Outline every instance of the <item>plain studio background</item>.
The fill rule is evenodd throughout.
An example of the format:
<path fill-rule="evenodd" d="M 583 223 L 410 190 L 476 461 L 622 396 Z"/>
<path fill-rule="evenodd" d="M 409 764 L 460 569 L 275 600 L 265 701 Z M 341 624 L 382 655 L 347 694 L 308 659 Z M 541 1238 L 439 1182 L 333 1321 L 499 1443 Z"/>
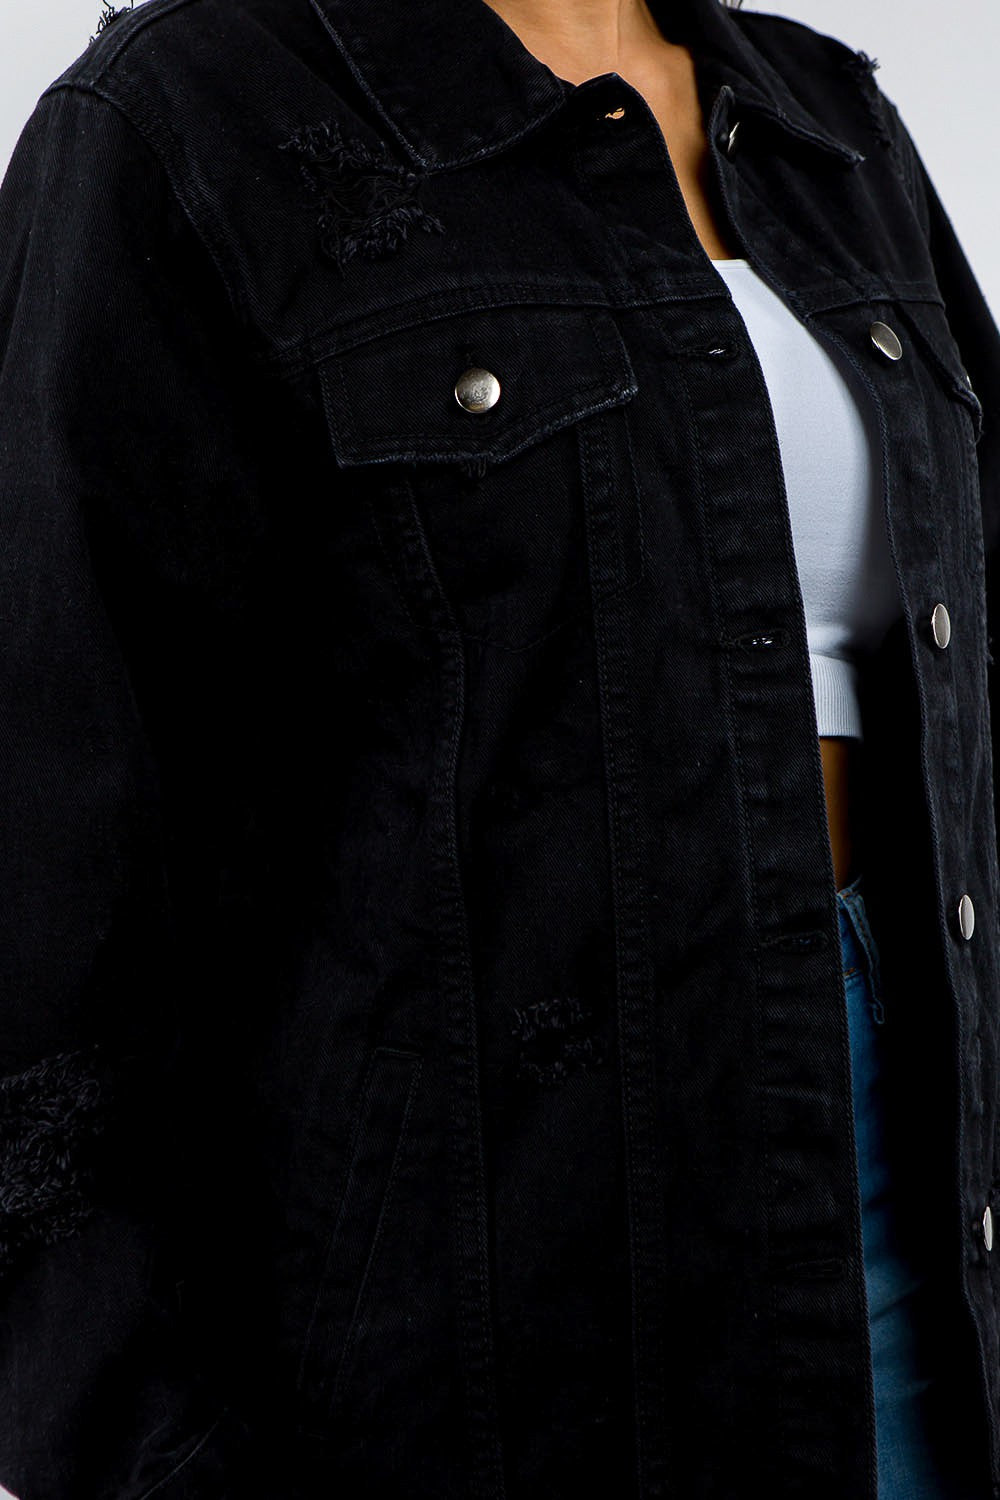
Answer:
<path fill-rule="evenodd" d="M 996 0 L 880 0 L 876 7 L 868 0 L 779 0 L 767 5 L 744 0 L 744 8 L 783 14 L 836 37 L 878 59 L 877 82 L 895 103 L 911 132 L 996 317 L 1000 322 L 1000 182 L 995 164 L 995 136 L 992 103 L 994 60 L 1000 52 L 1000 6 Z M 5 171 L 17 137 L 42 90 L 87 46 L 107 8 L 97 0 L 48 0 L 43 4 L 18 4 L 5 0 L 3 19 L 4 50 L 0 56 L 0 173 Z M 0 1485 L 0 1500 L 13 1499 Z"/>

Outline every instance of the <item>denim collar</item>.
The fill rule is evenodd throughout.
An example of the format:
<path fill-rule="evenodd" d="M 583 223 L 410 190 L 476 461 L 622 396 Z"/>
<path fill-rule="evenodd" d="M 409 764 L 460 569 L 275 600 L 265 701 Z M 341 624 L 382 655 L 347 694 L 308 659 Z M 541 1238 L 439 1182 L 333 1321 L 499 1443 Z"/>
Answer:
<path fill-rule="evenodd" d="M 456 166 L 497 153 L 516 142 L 566 104 L 575 89 L 530 52 L 513 29 L 483 0 L 421 0 L 417 7 L 398 0 L 310 0 L 362 90 L 415 165 L 428 170 Z M 648 0 L 664 36 L 690 45 L 703 77 L 733 90 L 733 113 L 757 113 L 804 146 L 819 149 L 855 166 L 864 154 L 826 128 L 795 96 L 786 81 L 752 42 L 746 28 L 747 17 L 712 0 Z"/>

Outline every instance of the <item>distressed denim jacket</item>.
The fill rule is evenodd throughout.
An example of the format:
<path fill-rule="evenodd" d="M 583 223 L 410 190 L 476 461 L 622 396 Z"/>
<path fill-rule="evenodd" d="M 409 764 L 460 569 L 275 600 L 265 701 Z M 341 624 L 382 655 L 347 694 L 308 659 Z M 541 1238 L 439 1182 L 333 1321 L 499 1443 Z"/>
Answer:
<path fill-rule="evenodd" d="M 613 70 L 572 86 L 535 57 L 485 1 L 150 0 L 113 18 L 36 101 L 0 189 L 0 1481 L 23 1500 L 571 1500 L 585 1487 L 635 1500 L 875 1500 L 875 1438 L 846 1022 L 835 891 L 802 607 L 772 410 L 745 324 L 694 231 L 658 123 L 640 93 Z M 887 524 L 904 613 L 864 665 L 866 891 L 892 1027 L 901 1232 L 933 1261 L 952 1344 L 956 1432 L 984 1495 L 1000 1489 L 1000 1104 L 1000 926 L 991 711 L 1000 511 L 1000 335 L 916 147 L 866 54 L 780 15 L 656 0 L 664 35 L 691 46 L 728 239 L 817 336 L 851 360 L 879 415 Z M 899 338 L 895 360 L 871 336 L 877 321 Z"/>

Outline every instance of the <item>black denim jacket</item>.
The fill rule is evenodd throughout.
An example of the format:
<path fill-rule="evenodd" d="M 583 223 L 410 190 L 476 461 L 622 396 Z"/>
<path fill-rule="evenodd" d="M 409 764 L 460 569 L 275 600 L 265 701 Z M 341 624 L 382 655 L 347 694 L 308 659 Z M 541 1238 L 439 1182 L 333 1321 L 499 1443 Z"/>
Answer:
<path fill-rule="evenodd" d="M 36 102 L 0 190 L 0 896 L 0 1480 L 23 1500 L 571 1499 L 585 1487 L 638 1500 L 874 1500 L 875 1445 L 844 995 L 833 875 L 802 608 L 771 406 L 743 321 L 695 234 L 654 115 L 614 71 L 573 86 L 541 63 L 483 0 L 151 0 L 109 23 Z M 990 701 L 1000 503 L 1000 335 L 919 154 L 865 54 L 782 16 L 657 0 L 663 33 L 692 47 L 728 237 L 809 328 L 851 359 L 879 411 L 889 532 L 906 614 L 864 666 L 866 889 L 893 1029 L 903 1230 L 935 1258 L 956 1358 L 954 1430 L 982 1493 L 1000 1495 L 1000 1244 L 989 1248 L 983 1211 L 1000 1207 L 1000 927 Z M 455 399 L 470 368 L 499 379 L 499 400 L 481 412 Z M 871 339 L 876 320 L 899 336 L 897 361 Z M 940 646 L 930 616 L 943 603 L 952 637 Z M 975 907 L 971 938 L 957 920 L 963 893 Z"/>

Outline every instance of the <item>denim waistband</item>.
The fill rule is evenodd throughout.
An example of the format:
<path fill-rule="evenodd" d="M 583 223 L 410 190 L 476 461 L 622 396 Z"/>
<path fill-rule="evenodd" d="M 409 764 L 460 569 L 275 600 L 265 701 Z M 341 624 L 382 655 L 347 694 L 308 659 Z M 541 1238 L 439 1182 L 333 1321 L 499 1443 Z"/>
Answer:
<path fill-rule="evenodd" d="M 878 947 L 871 928 L 864 897 L 864 878 L 862 872 L 836 893 L 844 974 L 859 968 L 864 972 L 871 990 L 874 1009 L 879 1017 L 882 1012 L 882 990 Z"/>

